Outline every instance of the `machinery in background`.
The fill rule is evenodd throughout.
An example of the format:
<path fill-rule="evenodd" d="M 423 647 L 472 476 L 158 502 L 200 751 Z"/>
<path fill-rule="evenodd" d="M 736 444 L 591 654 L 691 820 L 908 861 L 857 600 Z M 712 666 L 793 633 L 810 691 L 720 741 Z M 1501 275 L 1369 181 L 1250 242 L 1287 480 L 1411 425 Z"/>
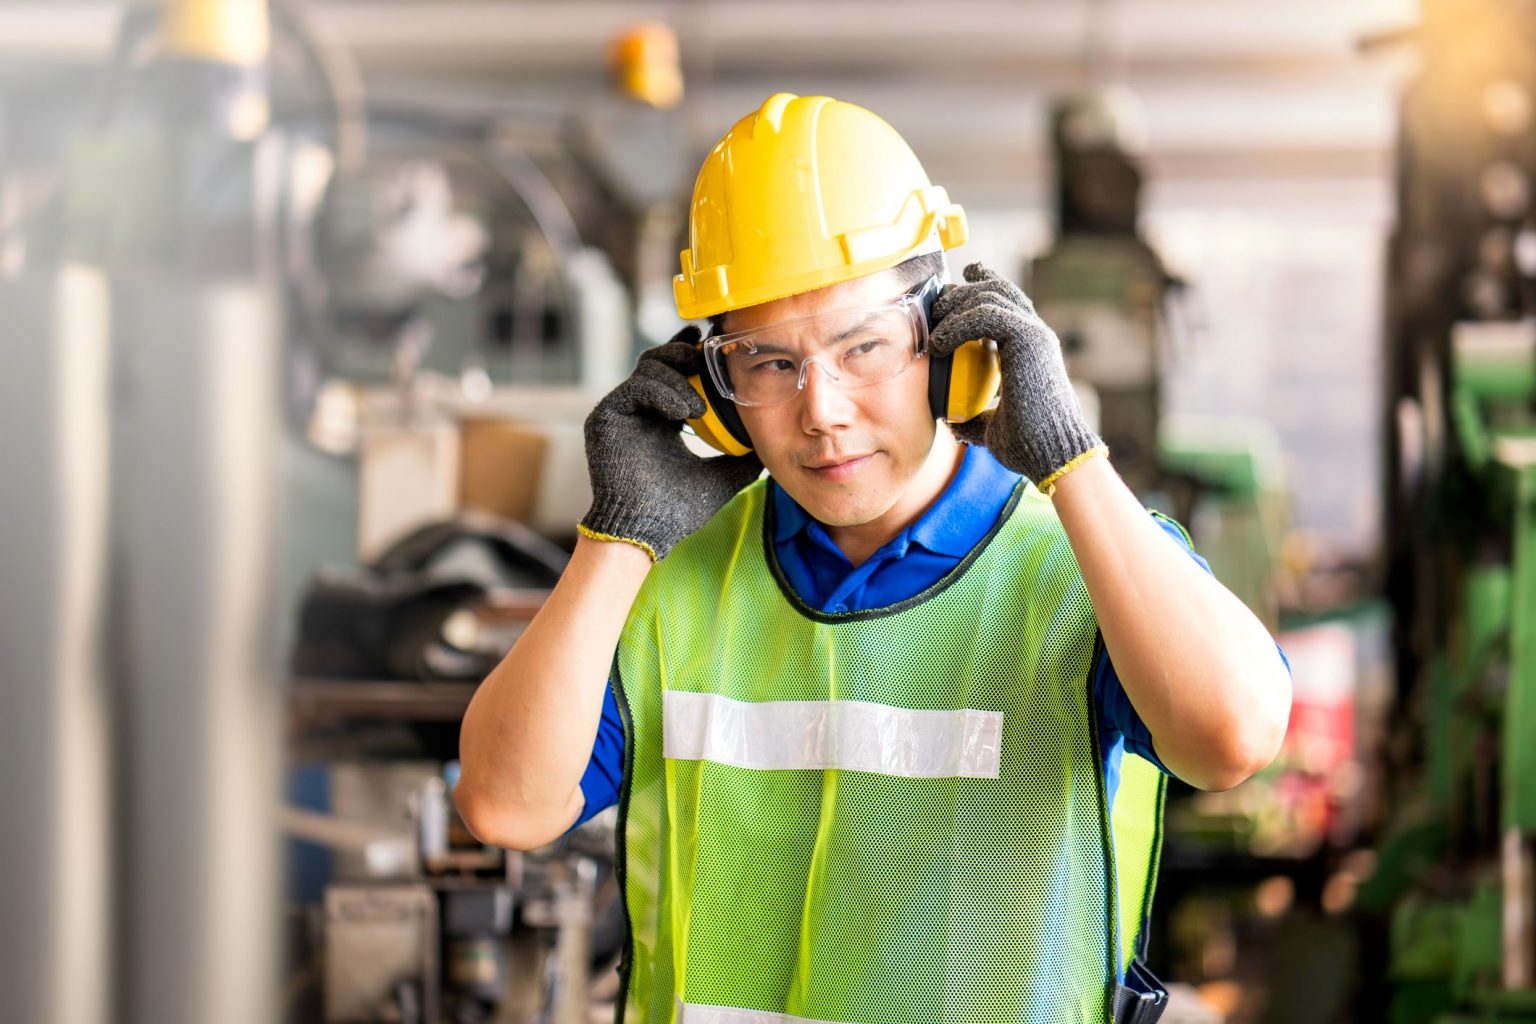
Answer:
<path fill-rule="evenodd" d="M 467 513 L 457 519 L 425 526 L 406 535 L 366 566 L 358 569 L 327 568 L 314 575 L 303 601 L 292 671 L 297 679 L 360 680 L 479 680 L 492 671 L 518 634 L 494 628 L 498 616 L 491 614 L 489 623 L 477 613 L 501 592 L 535 592 L 537 600 L 556 583 L 568 557 L 566 552 L 520 523 Z"/>
<path fill-rule="evenodd" d="M 1254 418 L 1179 416 L 1162 420 L 1157 453 L 1163 492 L 1169 500 L 1168 511 L 1187 526 L 1215 575 L 1255 613 L 1273 633 L 1280 629 L 1278 577 L 1290 510 L 1279 437 L 1272 426 Z"/>
<path fill-rule="evenodd" d="M 1048 252 L 1034 260 L 1026 275 L 1035 305 L 1060 336 L 1069 373 L 1093 412 L 1119 472 L 1136 494 L 1161 506 L 1187 524 L 1218 574 L 1272 630 L 1278 627 L 1277 572 L 1288 513 L 1286 486 L 1273 427 L 1257 419 L 1211 421 L 1189 418 L 1165 423 L 1161 382 L 1171 363 L 1170 339 L 1187 283 L 1171 274 L 1140 229 L 1142 128 L 1136 98 L 1123 90 L 1101 89 L 1058 102 L 1051 118 L 1058 237 Z"/>
<path fill-rule="evenodd" d="M 456 776 L 457 724 L 472 693 L 538 608 L 564 568 L 567 553 L 520 524 L 468 512 L 457 519 L 415 529 L 361 569 L 320 571 L 305 596 L 293 665 L 291 730 L 296 771 L 323 794 L 285 812 L 284 829 L 302 845 L 293 849 L 294 883 L 320 898 L 297 900 L 287 1018 L 295 1024 L 486 1024 L 574 1024 L 587 1019 L 592 975 L 613 962 L 624 932 L 613 872 L 612 815 L 587 825 L 556 848 L 528 855 L 481 846 L 461 825 L 449 799 Z"/>
<path fill-rule="evenodd" d="M 390 786 L 353 771 L 348 780 L 400 798 L 401 821 L 393 826 L 293 808 L 284 813 L 285 830 L 310 848 L 326 850 L 336 862 L 320 903 L 296 917 L 290 938 L 294 963 L 284 1020 L 320 1024 L 586 1024 L 594 1001 L 594 978 L 602 967 L 611 971 L 624 937 L 622 906 L 613 882 L 613 815 L 598 818 L 571 835 L 560 848 L 525 854 L 484 847 L 465 831 L 449 801 L 457 764 L 395 763 Z"/>
<path fill-rule="evenodd" d="M 117 58 L 87 102 L 91 116 L 34 124 L 37 94 L 1 96 L 0 183 L 29 175 L 13 163 L 12 138 L 59 137 L 51 191 L 10 209 L 3 229 L 0 310 L 8 359 L 1 412 L 6 436 L 21 439 L 6 464 L 2 551 L 28 554 L 7 568 L 7 584 L 26 597 L 8 614 L 3 644 L 9 698 L 8 777 L 28 781 L 4 811 L 23 850 L 8 860 L 5 905 L 25 908 L 15 921 L 17 974 L 5 974 L 7 1019 L 37 1021 L 269 1024 L 276 1011 L 278 848 L 276 833 L 278 607 L 272 569 L 278 538 L 281 306 L 273 254 L 279 216 L 277 174 L 291 138 L 271 127 L 271 20 L 267 3 L 178 1 L 125 15 Z"/>
<path fill-rule="evenodd" d="M 466 398 L 483 400 L 497 384 L 544 384 L 603 391 L 627 373 L 633 354 L 628 295 L 606 254 L 584 244 L 569 208 L 544 170 L 528 156 L 498 141 L 494 117 L 469 125 L 439 123 L 428 116 L 387 111 L 368 112 L 375 143 L 364 166 L 326 176 L 320 195 L 307 199 L 303 229 L 295 233 L 288 278 L 295 308 L 297 380 L 312 392 L 327 378 L 407 388 L 419 371 L 431 370 L 460 381 Z"/>
<path fill-rule="evenodd" d="M 628 298 L 605 254 L 584 244 L 554 182 L 492 115 L 470 124 L 366 106 L 352 62 L 291 0 L 170 0 L 125 11 L 111 66 L 65 77 L 47 67 L 0 81 L 0 308 L 12 361 L 0 387 L 8 436 L 28 439 L 5 456 L 7 582 L 37 599 L 5 616 L 5 669 L 17 684 L 7 740 L 12 819 L 28 821 L 4 896 L 34 941 L 13 951 L 6 968 L 8 1019 L 271 1024 L 280 1013 L 282 833 L 303 835 L 344 863 L 309 895 L 308 1004 L 288 1006 L 290 1021 L 577 1021 L 594 960 L 618 949 L 622 923 L 592 914 L 599 893 L 611 895 L 612 834 L 599 822 L 548 855 L 521 857 L 483 849 L 454 824 L 442 762 L 474 683 L 457 681 L 485 667 L 487 654 L 464 630 L 467 604 L 482 628 L 516 632 L 538 603 L 504 579 L 449 583 L 430 574 L 463 552 L 420 520 L 381 524 L 372 572 L 333 585 L 310 609 L 322 634 L 344 620 L 375 640 L 369 665 L 313 664 L 328 677 L 312 692 L 288 688 L 290 721 L 386 721 L 438 757 L 410 800 L 378 799 L 390 826 L 341 806 L 280 814 L 284 560 L 301 568 L 357 552 L 345 524 L 361 477 L 348 458 L 378 426 L 427 435 L 426 451 L 456 469 L 444 488 L 455 507 L 513 505 L 516 497 L 459 481 L 460 445 L 438 445 L 443 420 L 478 418 L 463 464 L 511 449 L 501 422 L 526 396 L 492 395 L 498 383 L 565 384 L 576 453 L 585 409 L 628 370 L 634 350 Z M 389 778 L 393 754 L 370 755 L 365 731 L 339 759 L 351 780 Z M 547 543 L 524 562 L 521 586 L 549 586 L 564 561 Z M 285 476 L 297 461 L 325 478 L 324 516 L 308 517 L 300 482 Z M 325 385 L 349 370 L 379 387 L 345 386 L 340 414 Z M 389 505 L 408 473 L 384 474 L 375 505 Z M 326 455 L 300 435 L 320 420 Z M 432 390 L 448 380 L 458 406 Z"/>
<path fill-rule="evenodd" d="M 1056 159 L 1055 190 L 1058 235 L 1051 249 L 1032 263 L 1025 276 L 1038 311 L 1060 336 L 1070 376 L 1096 394 L 1100 432 L 1112 451 L 1117 469 L 1136 493 L 1145 495 L 1162 484 L 1157 446 L 1167 303 L 1181 283 L 1169 274 L 1155 250 L 1140 236 L 1140 184 L 1138 108 L 1129 94 L 1107 90 L 1079 96 L 1057 104 L 1052 116 L 1052 141 Z"/>
<path fill-rule="evenodd" d="M 663 342 L 680 328 L 672 286 L 678 252 L 686 247 L 687 201 L 699 160 L 680 104 L 684 87 L 678 38 L 673 28 L 661 22 L 642 22 L 625 31 L 610 47 L 609 62 L 614 90 L 589 102 L 569 124 L 565 142 L 582 172 L 582 183 L 590 198 L 581 205 L 583 234 L 598 240 L 635 298 L 636 330 L 643 346 Z"/>
<path fill-rule="evenodd" d="M 1195 986 L 1221 1020 L 1319 1020 L 1350 996 L 1351 938 L 1339 919 L 1366 867 L 1353 849 L 1361 834 L 1366 785 L 1357 735 L 1373 728 L 1372 693 L 1383 689 L 1383 617 L 1379 606 L 1318 609 L 1322 621 L 1282 621 L 1291 500 L 1279 435 L 1261 417 L 1170 415 L 1165 408 L 1164 382 L 1177 365 L 1180 329 L 1189 323 L 1186 283 L 1173 275 L 1140 231 L 1141 147 L 1135 97 L 1106 89 L 1072 98 L 1055 107 L 1051 124 L 1056 160 L 1057 239 L 1027 272 L 1029 294 L 1061 339 L 1067 366 L 1113 455 L 1116 468 L 1143 501 L 1180 519 L 1216 575 L 1277 635 L 1292 659 L 1295 701 L 1284 747 L 1271 766 L 1239 788 L 1223 793 L 1198 792 L 1175 781 L 1170 790 L 1149 960 L 1160 976 Z M 1291 984 L 1283 950 L 1291 944 L 1329 949 L 1331 976 L 1302 989 Z"/>
<path fill-rule="evenodd" d="M 1386 751 L 1392 815 L 1361 904 L 1385 917 L 1380 990 L 1366 994 L 1376 1016 L 1398 1024 L 1536 1021 L 1536 516 L 1536 93 L 1536 11 L 1514 0 L 1424 1 L 1422 25 L 1385 41 L 1409 40 L 1421 56 L 1421 69 L 1403 97 L 1397 160 L 1398 222 L 1389 253 L 1389 322 L 1386 340 L 1388 469 L 1387 588 L 1395 613 L 1399 695 L 1393 736 L 1404 738 Z"/>
<path fill-rule="evenodd" d="M 481 847 L 458 821 L 450 802 L 459 721 L 478 681 L 499 661 L 563 570 L 566 554 L 520 522 L 566 530 L 587 499 L 579 428 L 593 401 L 628 372 L 635 345 L 629 301 L 610 254 L 585 245 L 559 174 L 594 175 L 575 149 L 538 163 L 517 148 L 498 119 L 434 118 L 412 110 L 367 109 L 372 149 L 365 164 L 329 177 L 295 243 L 288 281 L 294 302 L 297 378 L 313 383 L 302 424 L 312 442 L 332 455 L 356 460 L 356 552 L 362 568 L 318 574 L 303 596 L 289 692 L 292 761 L 310 796 L 285 816 L 296 873 L 307 882 L 293 904 L 300 918 L 288 1017 L 296 1024 L 419 1021 L 423 1024 L 575 1024 L 586 1019 L 625 937 L 614 876 L 612 816 L 601 816 L 551 849 L 527 855 Z"/>
<path fill-rule="evenodd" d="M 519 523 L 468 510 L 454 519 L 416 528 L 359 569 L 319 571 L 304 597 L 290 683 L 292 754 L 297 776 L 311 780 L 309 799 L 285 812 L 285 830 L 301 844 L 292 850 L 295 883 L 317 899 L 297 897 L 287 1019 L 295 1024 L 486 1024 L 574 1024 L 588 1020 L 596 972 L 612 966 L 624 935 L 622 908 L 613 879 L 613 814 L 592 821 L 554 848 L 527 855 L 482 846 L 460 823 L 449 799 L 456 777 L 457 725 L 479 680 L 489 673 L 541 605 L 566 564 L 566 552 Z"/>
<path fill-rule="evenodd" d="M 358 555 L 367 560 L 411 528 L 452 515 L 475 485 L 467 466 L 499 422 L 518 421 L 541 450 L 524 489 L 541 492 L 541 505 L 524 511 L 527 522 L 556 536 L 568 533 L 589 500 L 580 427 L 592 404 L 627 374 L 633 362 L 635 335 L 628 294 L 607 254 L 582 242 L 574 217 L 549 173 L 531 157 L 500 139 L 494 117 L 470 123 L 439 121 L 422 114 L 370 110 L 368 123 L 378 143 L 362 168 L 329 176 L 292 235 L 286 278 L 293 311 L 289 346 L 292 420 L 313 446 L 335 457 L 357 461 L 356 493 Z"/>

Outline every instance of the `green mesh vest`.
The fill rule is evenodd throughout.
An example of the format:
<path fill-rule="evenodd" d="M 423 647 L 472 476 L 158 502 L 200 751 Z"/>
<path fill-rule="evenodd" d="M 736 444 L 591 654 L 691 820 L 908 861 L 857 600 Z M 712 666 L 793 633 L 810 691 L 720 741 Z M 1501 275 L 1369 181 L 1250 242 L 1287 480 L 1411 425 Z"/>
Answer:
<path fill-rule="evenodd" d="M 811 611 L 794 596 L 769 554 L 766 480 L 746 489 L 653 570 L 624 626 L 614 676 L 626 725 L 626 771 L 621 803 L 620 870 L 630 927 L 619 1016 L 626 1024 L 1005 1024 L 1107 1021 L 1112 984 L 1144 928 L 1157 856 L 1164 780 L 1152 765 L 1127 753 L 1110 822 L 1090 678 L 1099 644 L 1096 620 L 1074 556 L 1049 499 L 1022 483 L 992 533 L 948 576 L 921 594 L 888 608 L 835 615 Z"/>

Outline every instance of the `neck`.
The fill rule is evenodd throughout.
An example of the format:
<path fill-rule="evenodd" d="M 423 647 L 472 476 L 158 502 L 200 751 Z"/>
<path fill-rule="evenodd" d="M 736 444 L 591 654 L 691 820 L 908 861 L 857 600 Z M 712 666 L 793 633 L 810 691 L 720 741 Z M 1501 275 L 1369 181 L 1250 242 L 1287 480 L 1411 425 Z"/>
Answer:
<path fill-rule="evenodd" d="M 964 448 L 941 423 L 928 456 L 908 488 L 893 506 L 877 518 L 857 525 L 825 527 L 828 536 L 855 567 L 923 515 L 947 488 L 963 460 Z"/>

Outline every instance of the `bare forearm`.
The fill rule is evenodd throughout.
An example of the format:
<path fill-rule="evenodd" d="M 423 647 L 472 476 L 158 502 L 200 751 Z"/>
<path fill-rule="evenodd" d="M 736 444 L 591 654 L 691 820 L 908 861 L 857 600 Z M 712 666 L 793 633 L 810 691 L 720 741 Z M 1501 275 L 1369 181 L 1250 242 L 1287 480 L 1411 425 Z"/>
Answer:
<path fill-rule="evenodd" d="M 1290 678 L 1265 627 L 1240 600 L 1194 562 L 1153 520 L 1106 460 L 1096 458 L 1067 474 L 1058 484 L 1052 498 L 1078 559 L 1106 646 L 1127 695 L 1151 733 L 1158 756 L 1176 775 L 1200 788 L 1221 789 L 1237 784 L 1273 758 L 1282 740 L 1290 706 Z"/>
<path fill-rule="evenodd" d="M 554 839 L 574 821 L 582 806 L 579 783 L 593 747 L 614 650 L 627 615 L 651 565 L 647 554 L 627 544 L 597 542 L 583 538 L 549 599 L 500 664 L 478 688 L 462 723 L 460 748 L 463 771 L 455 799 L 467 825 L 484 841 L 528 849 Z"/>

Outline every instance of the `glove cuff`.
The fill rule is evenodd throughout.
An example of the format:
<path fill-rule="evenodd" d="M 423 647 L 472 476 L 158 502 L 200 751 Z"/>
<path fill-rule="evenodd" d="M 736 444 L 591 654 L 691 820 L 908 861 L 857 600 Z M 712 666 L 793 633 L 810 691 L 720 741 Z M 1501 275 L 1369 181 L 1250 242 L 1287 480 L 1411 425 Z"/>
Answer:
<path fill-rule="evenodd" d="M 1107 446 L 1101 443 L 1085 451 L 1069 460 L 1059 468 L 1039 481 L 1037 488 L 1047 496 L 1052 496 L 1058 482 L 1070 472 L 1094 458 L 1108 456 L 1109 450 Z"/>
<path fill-rule="evenodd" d="M 602 533 L 591 529 L 583 523 L 579 523 L 576 528 L 579 535 L 597 541 L 612 543 L 624 543 L 638 548 L 646 553 L 653 564 L 660 560 L 654 548 L 649 544 L 640 540 Z"/>
<path fill-rule="evenodd" d="M 597 541 L 626 543 L 644 550 L 654 563 L 665 556 L 673 544 L 655 536 L 656 518 L 649 510 L 618 501 L 598 498 L 577 526 L 577 533 Z"/>

